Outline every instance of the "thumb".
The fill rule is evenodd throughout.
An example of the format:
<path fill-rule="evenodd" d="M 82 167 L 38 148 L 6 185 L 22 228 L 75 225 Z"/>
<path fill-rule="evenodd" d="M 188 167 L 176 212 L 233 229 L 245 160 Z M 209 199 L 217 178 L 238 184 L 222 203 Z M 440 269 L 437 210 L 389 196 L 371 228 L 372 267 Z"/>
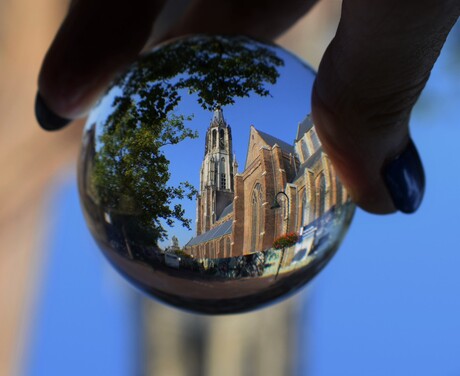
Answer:
<path fill-rule="evenodd" d="M 344 0 L 341 20 L 335 37 L 327 49 L 319 68 L 312 99 L 314 121 L 325 150 L 329 155 L 342 181 L 349 191 L 354 201 L 365 210 L 375 213 L 389 213 L 398 210 L 407 213 L 415 212 L 422 201 L 425 181 L 422 165 L 416 149 L 410 138 L 408 125 L 411 111 L 425 84 L 450 30 L 460 14 L 460 2 L 456 0 L 424 0 L 420 1 L 378 0 L 370 2 L 366 0 Z"/>

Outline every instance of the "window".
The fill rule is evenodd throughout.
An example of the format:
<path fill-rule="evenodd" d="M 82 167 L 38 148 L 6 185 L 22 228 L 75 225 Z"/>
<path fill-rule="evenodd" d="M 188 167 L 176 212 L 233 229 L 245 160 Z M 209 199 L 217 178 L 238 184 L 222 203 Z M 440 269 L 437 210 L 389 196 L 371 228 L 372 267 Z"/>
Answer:
<path fill-rule="evenodd" d="M 230 239 L 231 238 L 227 237 L 225 242 L 226 242 L 225 252 L 226 252 L 224 257 L 229 257 L 233 256 L 231 254 L 231 244 Z"/>
<path fill-rule="evenodd" d="M 222 189 L 226 189 L 227 185 L 226 178 L 225 158 L 221 158 L 220 163 L 220 188 Z"/>
<path fill-rule="evenodd" d="M 209 183 L 212 185 L 214 185 L 215 181 L 216 168 L 214 160 L 214 158 L 211 158 L 209 165 Z"/>
<path fill-rule="evenodd" d="M 316 132 L 314 129 L 312 129 L 311 134 L 311 138 L 313 145 L 314 151 L 318 150 L 320 146 L 320 142 Z"/>
<path fill-rule="evenodd" d="M 320 173 L 322 174 L 317 178 L 316 183 L 316 195 L 317 211 L 317 215 L 318 217 L 324 214 L 326 210 L 326 201 L 328 193 L 327 191 L 326 193 L 326 181 L 324 173 Z"/>
<path fill-rule="evenodd" d="M 225 251 L 224 238 L 222 237 L 219 241 L 219 245 L 217 250 L 216 255 L 217 258 L 221 258 L 225 257 Z"/>
<path fill-rule="evenodd" d="M 225 133 L 223 129 L 220 129 L 219 134 L 219 147 L 220 149 L 224 149 L 225 145 L 225 141 L 224 137 Z"/>
<path fill-rule="evenodd" d="M 221 173 L 220 188 L 222 189 L 226 189 L 226 175 L 225 173 Z"/>
<path fill-rule="evenodd" d="M 257 183 L 253 190 L 251 202 L 251 208 L 252 212 L 251 221 L 251 251 L 256 251 L 258 246 L 261 246 L 258 244 L 262 228 L 262 220 L 261 216 L 262 212 L 262 193 L 261 184 Z"/>
<path fill-rule="evenodd" d="M 226 172 L 225 163 L 225 158 L 222 157 L 220 161 L 220 172 L 222 173 Z"/>
<path fill-rule="evenodd" d="M 214 149 L 216 146 L 217 131 L 214 129 L 212 132 L 212 148 Z"/>
<path fill-rule="evenodd" d="M 307 145 L 305 139 L 306 138 L 302 138 L 301 143 L 301 148 L 304 161 L 305 161 L 310 157 Z"/>
<path fill-rule="evenodd" d="M 302 226 L 306 225 L 307 217 L 308 214 L 306 212 L 307 208 L 306 197 L 306 188 L 303 192 L 302 198 L 301 215 L 301 221 L 300 226 Z"/>

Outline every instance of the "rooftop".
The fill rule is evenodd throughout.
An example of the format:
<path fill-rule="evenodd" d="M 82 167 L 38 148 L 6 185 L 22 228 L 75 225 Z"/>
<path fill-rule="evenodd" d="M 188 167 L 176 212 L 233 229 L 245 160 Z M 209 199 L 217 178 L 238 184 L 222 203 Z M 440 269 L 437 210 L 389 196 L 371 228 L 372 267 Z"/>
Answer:
<path fill-rule="evenodd" d="M 193 238 L 185 245 L 186 247 L 196 245 L 202 243 L 204 243 L 231 233 L 232 231 L 232 226 L 233 220 L 231 219 L 218 226 L 204 233 Z"/>
<path fill-rule="evenodd" d="M 263 132 L 259 130 L 257 130 L 258 133 L 262 138 L 268 145 L 273 147 L 276 144 L 284 151 L 287 153 L 294 153 L 294 147 L 286 142 L 266 133 Z"/>
<path fill-rule="evenodd" d="M 296 137 L 296 141 L 297 141 L 307 132 L 313 127 L 313 122 L 311 118 L 311 115 L 307 115 L 302 122 L 299 123 Z"/>
<path fill-rule="evenodd" d="M 225 207 L 217 220 L 219 220 L 224 217 L 233 212 L 233 203 L 231 203 L 226 207 Z"/>

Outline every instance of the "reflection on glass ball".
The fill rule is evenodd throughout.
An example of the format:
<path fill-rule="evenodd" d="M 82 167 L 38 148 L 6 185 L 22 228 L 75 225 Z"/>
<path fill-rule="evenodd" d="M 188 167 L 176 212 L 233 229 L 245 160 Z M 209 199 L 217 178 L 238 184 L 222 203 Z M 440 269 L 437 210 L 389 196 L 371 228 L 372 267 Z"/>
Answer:
<path fill-rule="evenodd" d="M 126 278 L 148 294 L 178 307 L 204 313 L 230 313 L 250 310 L 296 291 L 321 270 L 334 254 L 352 218 L 354 207 L 322 148 L 310 116 L 310 94 L 315 74 L 298 59 L 279 47 L 242 37 L 198 36 L 170 41 L 139 60 L 112 85 L 90 115 L 84 133 L 79 169 L 79 190 L 85 216 L 92 234 L 106 257 Z"/>

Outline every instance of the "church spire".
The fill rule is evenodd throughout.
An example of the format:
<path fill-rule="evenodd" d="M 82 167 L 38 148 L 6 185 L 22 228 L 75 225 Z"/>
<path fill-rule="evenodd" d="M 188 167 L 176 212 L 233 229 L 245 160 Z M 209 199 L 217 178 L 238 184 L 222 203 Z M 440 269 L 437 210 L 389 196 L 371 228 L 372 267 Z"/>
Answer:
<path fill-rule="evenodd" d="M 210 186 L 214 186 L 219 190 L 226 190 L 233 191 L 233 186 L 232 184 L 234 171 L 233 170 L 233 156 L 231 126 L 226 123 L 223 114 L 223 110 L 218 106 L 214 111 L 210 125 L 207 131 L 205 145 L 205 156 L 202 167 L 203 171 L 209 171 L 202 176 L 201 187 Z"/>
<path fill-rule="evenodd" d="M 209 230 L 211 225 L 216 221 L 223 209 L 233 201 L 234 189 L 234 179 L 235 169 L 234 156 L 232 146 L 232 137 L 230 125 L 225 121 L 222 108 L 217 107 L 213 112 L 211 121 L 206 133 L 205 148 L 205 153 L 200 173 L 200 192 L 198 200 L 197 219 L 197 232 L 198 234 Z"/>
<path fill-rule="evenodd" d="M 213 116 L 210 127 L 227 127 L 227 125 L 224 118 L 222 109 L 218 106 L 214 111 Z"/>
<path fill-rule="evenodd" d="M 207 155 L 211 155 L 215 156 L 215 153 L 218 152 L 229 155 L 232 159 L 232 141 L 231 128 L 227 123 L 224 118 L 223 111 L 220 107 L 216 107 L 216 108 L 213 112 L 212 120 L 207 131 L 205 146 L 205 158 Z"/>

